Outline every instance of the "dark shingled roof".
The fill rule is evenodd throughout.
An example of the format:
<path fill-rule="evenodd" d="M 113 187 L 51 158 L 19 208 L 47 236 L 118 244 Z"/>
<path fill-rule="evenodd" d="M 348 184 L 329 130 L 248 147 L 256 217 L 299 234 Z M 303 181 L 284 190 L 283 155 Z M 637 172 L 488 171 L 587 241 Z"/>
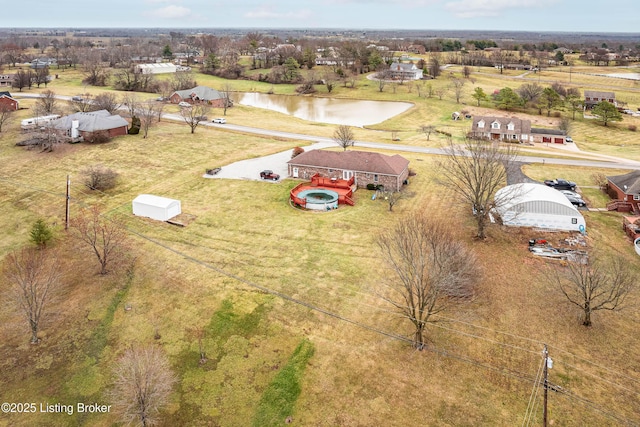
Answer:
<path fill-rule="evenodd" d="M 564 136 L 566 135 L 566 131 L 561 130 L 557 129 L 537 128 L 531 128 L 531 132 L 532 134 L 553 135 L 559 135 Z"/>
<path fill-rule="evenodd" d="M 408 167 L 409 161 L 400 155 L 389 156 L 378 153 L 359 151 L 344 151 L 340 152 L 320 150 L 311 150 L 303 153 L 290 160 L 288 164 L 299 166 L 311 166 L 347 170 L 396 176 L 401 174 Z"/>
<path fill-rule="evenodd" d="M 623 190 L 625 194 L 640 194 L 640 170 L 636 170 L 629 173 L 622 175 L 612 176 L 608 176 L 607 179 L 621 190 Z"/>

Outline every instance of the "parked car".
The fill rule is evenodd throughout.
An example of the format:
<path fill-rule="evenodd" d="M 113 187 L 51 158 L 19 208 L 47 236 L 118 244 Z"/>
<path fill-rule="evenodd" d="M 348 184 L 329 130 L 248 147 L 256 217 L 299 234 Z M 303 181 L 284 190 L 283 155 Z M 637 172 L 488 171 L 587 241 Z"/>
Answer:
<path fill-rule="evenodd" d="M 572 138 L 570 136 L 566 136 L 565 139 L 566 142 L 568 143 L 572 143 L 574 142 Z"/>
<path fill-rule="evenodd" d="M 545 179 L 544 184 L 550 187 L 554 188 L 558 190 L 568 190 L 575 191 L 577 184 L 574 182 L 559 178 L 555 178 L 557 179 L 550 180 L 546 180 Z"/>
<path fill-rule="evenodd" d="M 560 190 L 571 203 L 575 206 L 581 207 L 585 207 L 587 203 L 583 200 L 579 194 L 569 190 Z"/>
<path fill-rule="evenodd" d="M 195 119 L 199 121 L 206 121 L 208 120 L 207 116 L 203 115 L 199 115 L 201 116 L 195 116 Z"/>
<path fill-rule="evenodd" d="M 274 171 L 268 170 L 264 170 L 260 172 L 260 175 L 261 179 L 270 180 L 276 181 L 280 179 L 280 175 L 273 172 Z"/>
<path fill-rule="evenodd" d="M 188 108 L 192 107 L 192 105 L 190 103 L 183 101 L 179 102 L 178 105 L 179 107 Z"/>
<path fill-rule="evenodd" d="M 224 124 L 226 123 L 226 119 L 224 118 L 214 118 L 212 121 L 213 123 Z"/>
<path fill-rule="evenodd" d="M 74 96 L 72 96 L 71 100 L 74 101 L 79 101 L 79 102 L 83 101 L 83 97 L 78 95 Z"/>

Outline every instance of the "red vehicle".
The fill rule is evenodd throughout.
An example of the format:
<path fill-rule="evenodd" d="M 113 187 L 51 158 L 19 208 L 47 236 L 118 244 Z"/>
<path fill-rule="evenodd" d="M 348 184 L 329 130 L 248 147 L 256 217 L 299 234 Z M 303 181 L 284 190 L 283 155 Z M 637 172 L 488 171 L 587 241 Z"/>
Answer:
<path fill-rule="evenodd" d="M 268 170 L 263 170 L 260 174 L 261 179 L 270 180 L 276 181 L 280 179 L 280 175 L 273 172 L 274 171 Z"/>

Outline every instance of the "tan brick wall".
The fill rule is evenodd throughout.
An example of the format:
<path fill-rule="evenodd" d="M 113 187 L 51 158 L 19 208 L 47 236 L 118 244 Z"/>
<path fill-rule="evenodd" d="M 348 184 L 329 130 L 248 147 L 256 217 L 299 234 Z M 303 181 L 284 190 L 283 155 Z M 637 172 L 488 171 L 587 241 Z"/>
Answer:
<path fill-rule="evenodd" d="M 371 173 L 355 172 L 355 181 L 359 189 L 360 188 L 366 188 L 367 184 L 372 183 L 372 184 L 383 185 L 386 190 L 397 191 L 396 185 L 398 181 L 398 177 L 378 174 L 378 180 L 375 181 L 375 174 Z M 316 167 L 306 167 L 298 166 L 298 179 L 310 180 L 312 176 L 318 173 L 320 176 L 330 178 L 343 179 L 343 169 L 333 169 L 329 173 L 329 169 Z M 399 179 L 400 185 L 408 178 L 408 170 L 404 170 Z M 294 165 L 289 165 L 288 175 L 293 178 L 293 171 Z"/>

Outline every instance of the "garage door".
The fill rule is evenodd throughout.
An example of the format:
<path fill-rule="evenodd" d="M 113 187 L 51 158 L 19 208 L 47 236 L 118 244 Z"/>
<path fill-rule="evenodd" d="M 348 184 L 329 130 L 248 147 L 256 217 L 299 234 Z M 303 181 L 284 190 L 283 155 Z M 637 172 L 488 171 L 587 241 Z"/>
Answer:
<path fill-rule="evenodd" d="M 563 144 L 564 142 L 564 138 L 554 138 L 554 143 Z"/>
<path fill-rule="evenodd" d="M 542 141 L 544 143 L 552 142 L 551 141 L 551 137 L 543 136 Z"/>

